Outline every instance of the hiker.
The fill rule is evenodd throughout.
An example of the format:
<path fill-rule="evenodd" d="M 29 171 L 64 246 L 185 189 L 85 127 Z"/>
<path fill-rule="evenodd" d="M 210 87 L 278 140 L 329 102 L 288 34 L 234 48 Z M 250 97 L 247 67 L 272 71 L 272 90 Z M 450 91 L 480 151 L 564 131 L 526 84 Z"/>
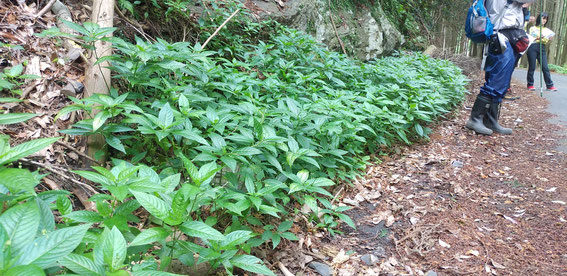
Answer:
<path fill-rule="evenodd" d="M 545 12 L 543 12 L 537 17 L 535 25 L 529 29 L 529 35 L 535 39 L 534 43 L 529 48 L 527 52 L 529 66 L 527 74 L 527 88 L 532 91 L 535 91 L 534 82 L 534 72 L 536 68 L 536 60 L 541 64 L 544 80 L 548 91 L 557 91 L 558 89 L 554 86 L 548 66 L 546 50 L 545 45 L 554 37 L 555 33 L 549 29 L 545 27 L 548 21 L 549 15 Z M 541 27 L 541 33 L 540 34 L 540 26 Z"/>
<path fill-rule="evenodd" d="M 479 134 L 490 135 L 494 132 L 502 134 L 512 134 L 512 129 L 500 126 L 498 122 L 501 102 L 510 86 L 511 77 L 517 60 L 528 45 L 523 38 L 527 39 L 527 35 L 523 29 L 524 23 L 524 17 L 523 8 L 529 7 L 534 0 L 486 0 L 486 6 L 490 19 L 495 24 L 494 28 L 495 34 L 491 37 L 491 41 L 484 47 L 488 47 L 488 51 L 485 68 L 485 84 L 482 86 L 473 106 L 469 119 L 465 126 Z M 519 42 L 512 45 L 509 41 L 514 41 Z"/>

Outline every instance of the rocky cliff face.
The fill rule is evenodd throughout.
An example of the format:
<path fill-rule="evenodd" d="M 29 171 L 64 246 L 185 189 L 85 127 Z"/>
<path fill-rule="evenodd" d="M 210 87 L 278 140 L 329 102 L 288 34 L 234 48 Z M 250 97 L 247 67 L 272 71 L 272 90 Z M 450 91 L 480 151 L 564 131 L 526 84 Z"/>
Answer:
<path fill-rule="evenodd" d="M 289 0 L 285 1 L 279 0 L 249 0 L 248 5 L 256 5 L 255 9 L 260 11 L 259 16 L 265 18 L 271 18 L 297 29 L 302 30 L 312 35 L 319 41 L 325 44 L 332 50 L 342 52 L 339 42 L 330 18 L 332 16 L 339 35 L 349 56 L 358 58 L 362 60 L 370 60 L 390 53 L 404 43 L 404 38 L 386 17 L 378 2 L 370 6 L 358 4 L 337 5 L 329 7 L 327 0 Z M 361 1 L 343 0 L 345 3 Z"/>

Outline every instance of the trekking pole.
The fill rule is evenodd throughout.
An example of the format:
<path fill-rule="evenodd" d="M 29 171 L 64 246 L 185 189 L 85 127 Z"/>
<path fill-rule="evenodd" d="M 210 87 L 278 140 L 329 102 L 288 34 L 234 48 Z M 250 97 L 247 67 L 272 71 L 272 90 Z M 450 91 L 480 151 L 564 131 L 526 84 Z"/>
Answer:
<path fill-rule="evenodd" d="M 539 61 L 540 65 L 540 97 L 543 97 L 543 63 L 542 65 L 543 59 L 543 47 L 545 47 L 545 44 L 541 43 L 542 42 L 543 20 L 543 0 L 540 0 L 540 15 L 539 13 L 540 24 L 539 29 L 540 27 L 540 34 L 539 32 L 540 38 L 540 42 L 539 40 L 540 46 L 540 57 Z"/>

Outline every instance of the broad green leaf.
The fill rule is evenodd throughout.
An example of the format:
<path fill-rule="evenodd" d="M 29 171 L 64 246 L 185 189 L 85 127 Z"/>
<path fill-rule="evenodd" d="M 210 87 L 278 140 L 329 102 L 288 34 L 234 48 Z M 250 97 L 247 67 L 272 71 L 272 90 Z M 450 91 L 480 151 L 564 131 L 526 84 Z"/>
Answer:
<path fill-rule="evenodd" d="M 109 186 L 113 185 L 112 181 L 111 181 L 106 177 L 98 173 L 89 171 L 72 171 L 72 172 L 77 174 L 93 182 L 104 185 Z"/>
<path fill-rule="evenodd" d="M 9 103 L 18 102 L 22 102 L 23 100 L 17 98 L 13 98 L 5 97 L 4 98 L 0 98 L 0 103 Z"/>
<path fill-rule="evenodd" d="M 17 205 L 4 212 L 0 217 L 0 224 L 4 229 L 9 238 L 13 251 L 18 251 L 34 241 L 41 218 L 39 209 L 35 201 L 31 201 L 25 202 L 27 203 Z"/>
<path fill-rule="evenodd" d="M 224 240 L 222 240 L 220 244 L 221 248 L 226 249 L 234 248 L 236 246 L 244 243 L 248 240 L 253 237 L 253 235 L 251 231 L 241 230 L 237 230 L 227 234 Z"/>
<path fill-rule="evenodd" d="M 109 111 L 104 110 L 96 114 L 93 120 L 93 131 L 94 131 L 98 130 L 101 126 L 105 125 L 104 124 L 108 119 L 112 117 L 112 116 Z"/>
<path fill-rule="evenodd" d="M 113 227 L 112 230 L 104 232 L 102 238 L 102 242 L 99 247 L 102 253 L 103 262 L 109 266 L 113 271 L 121 268 L 126 258 L 126 252 L 127 246 L 126 241 L 119 230 L 115 227 Z M 95 258 L 98 256 L 100 259 L 100 253 L 95 253 Z M 95 249 L 97 248 L 95 245 Z"/>
<path fill-rule="evenodd" d="M 68 21 L 64 19 L 60 19 L 66 26 L 83 35 L 88 36 L 89 34 L 89 32 L 82 26 L 78 24 L 71 21 Z"/>
<path fill-rule="evenodd" d="M 161 180 L 161 186 L 166 189 L 167 192 L 171 192 L 175 190 L 175 188 L 179 185 L 181 178 L 181 174 L 179 173 L 172 175 L 165 178 L 166 179 Z"/>
<path fill-rule="evenodd" d="M 307 180 L 309 176 L 309 171 L 305 170 L 302 170 L 300 171 L 296 174 L 299 179 L 300 183 L 305 183 Z"/>
<path fill-rule="evenodd" d="M 241 148 L 234 151 L 233 153 L 239 155 L 246 156 L 250 156 L 260 154 L 263 152 L 259 150 L 259 149 L 251 147 L 244 147 L 246 148 Z"/>
<path fill-rule="evenodd" d="M 293 221 L 285 221 L 281 223 L 280 224 L 277 229 L 279 233 L 280 232 L 284 232 L 289 230 L 293 224 Z"/>
<path fill-rule="evenodd" d="M 20 252 L 22 253 L 20 259 L 15 263 L 24 265 L 29 264 L 35 264 L 42 268 L 47 268 L 53 265 L 57 261 L 68 255 L 71 252 L 78 246 L 86 232 L 90 228 L 90 223 L 78 226 L 70 227 L 57 230 L 37 239 L 23 248 Z"/>
<path fill-rule="evenodd" d="M 46 275 L 42 268 L 36 265 L 19 265 L 21 266 L 16 266 L 9 269 L 3 273 L 1 274 L 4 276 L 42 276 Z"/>
<path fill-rule="evenodd" d="M 14 77 L 18 76 L 22 73 L 24 68 L 23 65 L 24 64 L 17 64 L 6 71 L 6 74 L 12 77 Z"/>
<path fill-rule="evenodd" d="M 134 239 L 129 245 L 130 246 L 135 246 L 153 243 L 154 242 L 158 242 L 164 240 L 169 236 L 170 232 L 170 231 L 160 227 L 153 227 L 155 228 L 150 228 L 143 231 L 139 234 Z"/>
<path fill-rule="evenodd" d="M 340 213 L 342 214 L 338 214 L 338 217 L 348 225 L 354 229 L 356 229 L 356 225 L 355 224 L 352 220 L 348 215 L 344 214 Z"/>
<path fill-rule="evenodd" d="M 72 204 L 68 197 L 63 195 L 59 195 L 61 196 L 58 196 L 56 203 L 57 208 L 61 215 L 63 215 L 63 216 L 72 212 Z"/>
<path fill-rule="evenodd" d="M 100 276 L 104 275 L 104 268 L 101 266 L 96 264 L 90 259 L 84 256 L 72 253 L 58 261 L 63 266 L 80 275 L 93 276 Z"/>
<path fill-rule="evenodd" d="M 288 240 L 295 241 L 299 240 L 296 235 L 290 232 L 284 232 L 280 234 L 282 235 L 281 236 L 286 239 Z"/>
<path fill-rule="evenodd" d="M 0 125 L 4 125 L 13 124 L 25 121 L 37 116 L 38 116 L 38 114 L 24 113 L 9 113 L 5 114 L 0 114 Z"/>
<path fill-rule="evenodd" d="M 283 169 L 279 161 L 272 155 L 268 153 L 265 153 L 264 156 L 269 163 L 278 169 L 279 172 L 283 171 Z"/>
<path fill-rule="evenodd" d="M 185 168 L 190 177 L 197 186 L 200 186 L 201 182 L 201 176 L 197 167 L 186 157 L 180 152 L 177 152 L 176 155 L 180 158 L 182 159 Z"/>
<path fill-rule="evenodd" d="M 111 146 L 113 148 L 121 152 L 126 154 L 126 150 L 125 150 L 124 146 L 119 138 L 115 136 L 111 135 L 105 135 L 106 140 L 107 144 Z"/>
<path fill-rule="evenodd" d="M 140 204 L 151 214 L 160 220 L 164 220 L 168 215 L 169 208 L 165 202 L 157 197 L 152 195 L 141 192 L 131 191 L 131 192 L 135 197 Z"/>
<path fill-rule="evenodd" d="M 43 148 L 47 147 L 62 137 L 54 137 L 52 138 L 42 138 L 26 142 L 18 145 L 14 147 L 5 155 L 0 158 L 0 165 L 1 165 L 16 161 L 21 158 L 25 157 L 43 149 Z"/>
<path fill-rule="evenodd" d="M 40 198 L 41 197 L 36 197 L 35 201 L 37 203 L 40 214 L 41 219 L 38 228 L 37 235 L 43 235 L 43 234 L 51 232 L 55 230 L 55 219 L 52 211 L 50 208 L 48 203 Z"/>
<path fill-rule="evenodd" d="M 224 157 L 221 157 L 221 161 L 231 169 L 231 171 L 235 172 L 237 167 L 237 162 L 234 158 L 226 156 L 222 156 Z"/>
<path fill-rule="evenodd" d="M 215 229 L 202 222 L 198 221 L 189 221 L 182 224 L 180 229 L 186 234 L 193 237 L 197 237 L 206 240 L 216 240 L 220 241 L 225 239 L 225 236 Z"/>
<path fill-rule="evenodd" d="M 34 194 L 34 188 L 39 182 L 29 170 L 23 169 L 10 168 L 2 169 L 0 167 L 0 185 L 2 185 L 9 189 L 12 194 L 15 194 L 21 191 L 24 191 L 30 194 Z"/>
<path fill-rule="evenodd" d="M 135 276 L 182 276 L 179 274 L 175 274 L 167 272 L 162 271 L 150 270 L 145 270 L 143 271 L 138 271 L 132 272 L 132 275 Z"/>
<path fill-rule="evenodd" d="M 278 246 L 281 241 L 281 236 L 278 234 L 276 233 L 272 235 L 272 249 L 274 249 Z"/>
<path fill-rule="evenodd" d="M 60 110 L 54 119 L 54 121 L 55 121 L 59 120 L 57 119 L 69 113 L 76 111 L 82 110 L 85 108 L 79 105 L 69 105 L 71 106 L 67 106 Z"/>
<path fill-rule="evenodd" d="M 96 212 L 85 210 L 78 210 L 80 211 L 75 211 L 67 214 L 62 217 L 68 218 L 76 222 L 87 223 L 94 223 L 101 222 L 103 221 L 103 217 Z"/>
<path fill-rule="evenodd" d="M 173 122 L 174 118 L 173 110 L 169 104 L 170 103 L 166 103 L 161 109 L 159 113 L 158 118 L 159 123 L 163 126 L 163 129 L 170 127 Z"/>
<path fill-rule="evenodd" d="M 271 206 L 265 205 L 260 205 L 260 211 L 266 214 L 272 215 L 272 216 L 280 218 L 279 217 L 278 212 L 282 212 L 283 211 L 279 209 Z"/>
<path fill-rule="evenodd" d="M 240 255 L 231 259 L 230 262 L 232 265 L 240 268 L 244 270 L 249 271 L 255 273 L 274 276 L 276 275 L 264 265 L 263 265 L 261 260 L 259 258 L 249 255 Z"/>
<path fill-rule="evenodd" d="M 424 130 L 422 126 L 419 124 L 415 124 L 415 129 L 417 134 L 421 137 L 425 136 Z"/>

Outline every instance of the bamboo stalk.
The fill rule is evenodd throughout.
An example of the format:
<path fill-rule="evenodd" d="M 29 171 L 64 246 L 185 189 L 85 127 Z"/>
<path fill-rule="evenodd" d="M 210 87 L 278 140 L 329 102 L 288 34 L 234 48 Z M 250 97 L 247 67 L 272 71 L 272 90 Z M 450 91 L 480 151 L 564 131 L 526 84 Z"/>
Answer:
<path fill-rule="evenodd" d="M 205 49 L 206 45 L 209 43 L 212 38 L 216 36 L 221 29 L 240 11 L 240 9 L 238 9 L 230 15 L 215 31 L 205 42 L 202 46 L 202 47 L 200 48 Z"/>

